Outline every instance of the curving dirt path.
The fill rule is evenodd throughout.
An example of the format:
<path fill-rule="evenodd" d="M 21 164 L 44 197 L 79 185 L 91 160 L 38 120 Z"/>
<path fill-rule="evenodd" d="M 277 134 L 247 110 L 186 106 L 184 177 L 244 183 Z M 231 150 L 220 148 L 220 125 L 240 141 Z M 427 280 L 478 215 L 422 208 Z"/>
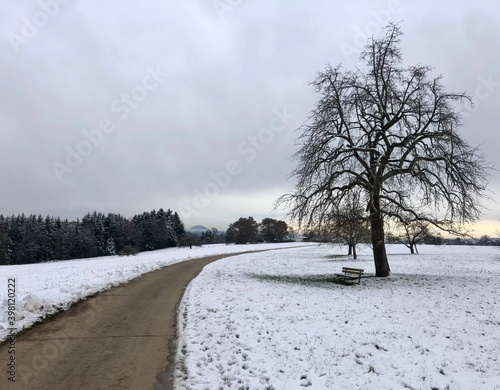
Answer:
<path fill-rule="evenodd" d="M 158 389 L 171 389 L 170 376 L 175 350 L 174 343 L 176 332 L 177 306 L 188 283 L 208 264 L 222 258 L 242 254 L 242 253 L 214 256 L 181 262 L 144 275 L 128 283 L 97 295 L 82 302 L 25 332 L 16 339 L 16 379 L 15 384 L 7 380 L 7 345 L 0 346 L 0 360 L 1 366 L 0 389 L 61 390 L 135 389 L 139 390 Z"/>

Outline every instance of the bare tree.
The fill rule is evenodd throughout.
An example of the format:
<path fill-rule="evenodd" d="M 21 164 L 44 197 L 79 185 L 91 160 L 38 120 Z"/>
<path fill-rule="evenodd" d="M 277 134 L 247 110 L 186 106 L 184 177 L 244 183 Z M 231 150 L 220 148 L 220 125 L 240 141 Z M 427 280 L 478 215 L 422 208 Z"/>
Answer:
<path fill-rule="evenodd" d="M 359 193 L 354 193 L 348 198 L 346 198 L 342 204 L 334 206 L 328 222 L 326 224 L 333 237 L 343 239 L 348 246 L 348 255 L 352 255 L 354 259 L 357 259 L 357 252 L 356 248 L 358 244 L 368 241 L 370 236 L 368 221 L 365 211 L 365 209 L 360 202 Z"/>
<path fill-rule="evenodd" d="M 306 241 L 312 242 L 325 243 L 331 243 L 335 242 L 335 238 L 333 235 L 332 231 L 329 226 L 325 224 L 324 226 L 318 227 L 308 226 L 303 232 Z"/>
<path fill-rule="evenodd" d="M 430 236 L 430 222 L 416 219 L 406 218 L 402 218 L 396 222 L 396 227 L 398 231 L 396 243 L 400 243 L 404 245 L 410 249 L 411 254 L 418 253 L 417 244 L 425 239 L 423 238 Z"/>
<path fill-rule="evenodd" d="M 394 217 L 403 212 L 413 215 L 415 219 L 427 220 L 416 211 L 424 208 L 440 215 L 439 219 L 433 217 L 429 222 L 448 232 L 460 232 L 465 223 L 476 221 L 480 215 L 480 202 L 487 184 L 490 167 L 476 149 L 470 146 L 457 132 L 461 124 L 459 107 L 470 100 L 465 93 L 445 93 L 440 77 L 430 78 L 431 67 L 421 65 L 403 67 L 399 46 L 401 33 L 399 26 L 389 23 L 384 37 L 370 40 L 361 55 L 366 68 L 349 71 L 339 67 L 328 66 L 312 83 L 320 98 L 308 121 L 303 127 L 296 158 L 300 162 L 292 174 L 297 180 L 295 191 L 280 198 L 277 203 L 288 205 L 290 216 L 302 225 L 314 225 L 327 221 L 333 205 L 340 203 L 353 192 L 360 191 L 369 216 L 376 275 L 382 277 L 390 275 L 384 240 L 384 218 Z"/>

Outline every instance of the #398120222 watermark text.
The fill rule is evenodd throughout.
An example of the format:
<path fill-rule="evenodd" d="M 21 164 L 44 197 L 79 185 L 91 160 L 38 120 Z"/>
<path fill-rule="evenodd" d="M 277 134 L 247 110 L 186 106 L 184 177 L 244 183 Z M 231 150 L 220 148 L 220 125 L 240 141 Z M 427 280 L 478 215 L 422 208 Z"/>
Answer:
<path fill-rule="evenodd" d="M 16 330 L 17 332 L 16 324 L 16 288 L 17 278 L 7 278 L 7 320 L 8 324 L 7 349 L 7 381 L 16 382 Z"/>

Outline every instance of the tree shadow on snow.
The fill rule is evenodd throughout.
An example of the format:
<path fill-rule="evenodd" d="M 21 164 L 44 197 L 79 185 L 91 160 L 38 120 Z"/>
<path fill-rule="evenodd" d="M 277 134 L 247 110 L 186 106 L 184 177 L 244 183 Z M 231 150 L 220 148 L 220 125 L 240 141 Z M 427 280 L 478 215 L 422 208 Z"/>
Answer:
<path fill-rule="evenodd" d="M 250 273 L 246 275 L 252 278 L 263 281 L 301 285 L 313 287 L 330 287 L 334 284 L 346 286 L 350 286 L 354 284 L 352 283 L 336 277 L 332 274 L 306 275 L 280 275 L 260 274 Z"/>
<path fill-rule="evenodd" d="M 353 259 L 352 255 L 348 255 L 332 254 L 333 255 L 329 255 L 322 257 L 322 259 L 326 259 L 328 261 L 338 261 L 353 260 Z"/>

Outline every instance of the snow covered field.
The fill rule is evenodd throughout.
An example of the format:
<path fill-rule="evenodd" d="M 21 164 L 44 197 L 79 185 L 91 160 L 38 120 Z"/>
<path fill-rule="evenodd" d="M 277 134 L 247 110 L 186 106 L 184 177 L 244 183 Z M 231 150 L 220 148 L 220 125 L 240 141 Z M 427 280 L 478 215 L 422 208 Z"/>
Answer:
<path fill-rule="evenodd" d="M 234 389 L 371 389 L 500 389 L 500 248 L 490 247 L 420 246 L 421 255 L 410 255 L 404 246 L 388 246 L 392 275 L 387 278 L 365 278 L 360 285 L 345 286 L 330 282 L 331 275 L 347 265 L 364 268 L 367 273 L 374 273 L 374 267 L 369 248 L 365 248 L 356 262 L 342 255 L 346 249 L 329 246 L 316 246 L 237 256 L 212 263 L 189 285 L 181 305 L 176 374 L 176 389 Z"/>
<path fill-rule="evenodd" d="M 47 315 L 63 309 L 67 309 L 72 303 L 98 292 L 131 280 L 143 274 L 174 263 L 190 259 L 213 255 L 284 247 L 296 245 L 305 245 L 302 243 L 289 243 L 285 244 L 225 245 L 210 245 L 191 249 L 185 248 L 172 248 L 139 254 L 135 256 L 125 257 L 116 256 L 13 266 L 0 266 L 0 341 L 6 339 L 8 332 L 7 309 L 8 279 L 16 278 L 16 300 L 17 320 L 15 325 L 18 331 L 33 324 Z"/>

